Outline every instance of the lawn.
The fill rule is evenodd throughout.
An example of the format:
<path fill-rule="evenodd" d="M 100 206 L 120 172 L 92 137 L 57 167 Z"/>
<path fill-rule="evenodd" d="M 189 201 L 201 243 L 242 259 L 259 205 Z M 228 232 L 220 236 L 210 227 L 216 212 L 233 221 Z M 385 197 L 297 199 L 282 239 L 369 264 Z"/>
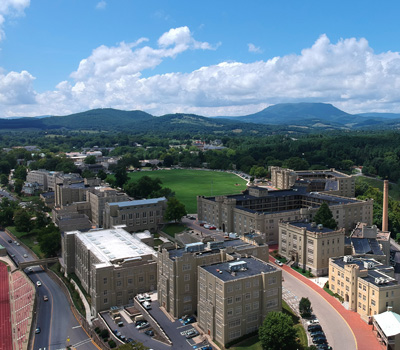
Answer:
<path fill-rule="evenodd" d="M 383 191 L 383 180 L 370 178 L 369 177 L 357 176 L 356 179 L 356 184 L 365 183 L 375 188 L 377 188 Z M 400 186 L 396 184 L 390 183 L 389 184 L 389 196 L 396 200 L 400 200 Z"/>
<path fill-rule="evenodd" d="M 164 232 L 170 236 L 175 237 L 175 234 L 184 231 L 186 228 L 186 226 L 180 223 L 172 223 L 164 226 L 162 230 Z"/>
<path fill-rule="evenodd" d="M 290 316 L 291 317 L 295 328 L 297 332 L 297 336 L 300 342 L 299 349 L 306 349 L 308 345 L 308 341 L 306 333 L 304 328 L 300 322 L 300 318 L 296 315 L 286 302 L 282 300 L 282 312 Z M 236 350 L 262 350 L 262 347 L 257 335 L 247 339 L 240 343 L 234 346 L 229 349 Z"/>
<path fill-rule="evenodd" d="M 185 205 L 187 212 L 192 214 L 197 212 L 197 195 L 209 196 L 237 194 L 246 189 L 246 181 L 235 175 L 230 173 L 214 171 L 209 171 L 185 169 L 176 169 L 174 170 L 163 170 L 129 173 L 129 177 L 131 181 L 135 181 L 144 176 L 148 176 L 153 178 L 157 177 L 161 179 L 163 186 L 170 188 L 175 192 L 177 199 Z"/>

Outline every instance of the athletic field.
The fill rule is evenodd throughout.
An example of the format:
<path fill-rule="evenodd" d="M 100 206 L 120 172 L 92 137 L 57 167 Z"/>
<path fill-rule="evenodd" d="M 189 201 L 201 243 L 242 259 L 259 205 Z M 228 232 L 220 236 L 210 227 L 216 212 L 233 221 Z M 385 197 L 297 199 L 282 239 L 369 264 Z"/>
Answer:
<path fill-rule="evenodd" d="M 197 200 L 196 196 L 200 195 L 209 196 L 233 194 L 239 193 L 246 188 L 246 181 L 234 174 L 223 172 L 183 169 L 177 169 L 173 170 L 167 170 L 145 171 L 129 173 L 130 180 L 137 181 L 141 176 L 157 177 L 161 179 L 163 187 L 171 188 L 175 192 L 177 199 L 184 204 L 188 213 L 193 214 L 197 212 Z"/>

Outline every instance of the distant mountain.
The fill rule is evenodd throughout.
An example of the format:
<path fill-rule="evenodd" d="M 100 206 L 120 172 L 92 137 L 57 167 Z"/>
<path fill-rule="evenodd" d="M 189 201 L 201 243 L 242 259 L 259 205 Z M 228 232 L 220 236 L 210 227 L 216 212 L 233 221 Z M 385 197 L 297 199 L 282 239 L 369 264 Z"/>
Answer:
<path fill-rule="evenodd" d="M 359 116 L 377 118 L 394 119 L 400 119 L 400 113 L 377 113 L 371 112 L 373 113 L 362 113 L 358 114 Z"/>
<path fill-rule="evenodd" d="M 233 119 L 248 122 L 263 124 L 272 124 L 279 125 L 286 124 L 307 125 L 311 125 L 319 123 L 326 124 L 345 124 L 344 121 L 351 122 L 353 116 L 337 108 L 330 104 L 320 103 L 285 103 L 271 106 L 259 112 L 249 115 L 237 117 L 229 117 L 229 119 Z"/>
<path fill-rule="evenodd" d="M 400 115 L 393 114 L 367 113 L 360 115 L 349 114 L 329 104 L 319 103 L 287 103 L 271 106 L 257 113 L 245 116 L 235 117 L 218 117 L 210 118 L 192 114 L 179 113 L 175 114 L 169 114 L 157 117 L 142 111 L 125 111 L 108 108 L 104 109 L 96 109 L 64 116 L 45 116 L 29 118 L 0 118 L 0 130 L 45 130 L 60 129 L 80 131 L 124 131 L 133 133 L 164 132 L 214 133 L 221 134 L 231 133 L 236 134 L 245 133 L 249 134 L 266 133 L 308 133 L 316 131 L 362 129 L 400 129 Z"/>

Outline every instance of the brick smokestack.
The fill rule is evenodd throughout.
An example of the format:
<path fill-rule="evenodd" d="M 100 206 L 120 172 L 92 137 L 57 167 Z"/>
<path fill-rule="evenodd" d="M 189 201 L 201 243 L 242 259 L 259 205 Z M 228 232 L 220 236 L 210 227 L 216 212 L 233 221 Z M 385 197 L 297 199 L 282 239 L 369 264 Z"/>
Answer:
<path fill-rule="evenodd" d="M 388 180 L 384 180 L 383 199 L 383 205 L 382 224 L 382 231 L 388 231 Z"/>

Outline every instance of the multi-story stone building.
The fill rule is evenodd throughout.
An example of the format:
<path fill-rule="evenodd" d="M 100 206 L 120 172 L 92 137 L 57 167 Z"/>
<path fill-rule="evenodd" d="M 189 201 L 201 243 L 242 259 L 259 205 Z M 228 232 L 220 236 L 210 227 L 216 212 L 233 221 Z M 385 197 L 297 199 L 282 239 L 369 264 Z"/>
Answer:
<path fill-rule="evenodd" d="M 348 305 L 349 309 L 360 314 L 364 320 L 368 320 L 371 316 L 379 314 L 387 310 L 387 306 L 392 306 L 394 312 L 399 313 L 400 309 L 400 286 L 394 276 L 394 271 L 393 267 L 385 265 L 373 259 L 349 256 L 331 258 L 329 264 L 329 287 L 331 291 L 341 296 Z"/>
<path fill-rule="evenodd" d="M 342 256 L 344 253 L 345 233 L 344 229 L 333 230 L 314 223 L 302 222 L 293 222 L 289 223 L 279 223 L 279 254 L 290 260 L 294 261 L 302 268 L 309 271 L 316 276 L 328 275 L 329 265 L 329 258 L 333 257 Z"/>
<path fill-rule="evenodd" d="M 146 230 L 156 231 L 160 225 L 164 222 L 164 215 L 167 203 L 167 199 L 164 197 L 157 198 L 111 203 L 105 203 L 104 226 L 106 229 L 118 225 L 125 225 L 127 231 L 132 232 Z"/>
<path fill-rule="evenodd" d="M 206 266 L 198 266 L 199 281 L 198 288 L 198 324 L 202 330 L 223 345 L 240 337 L 257 330 L 269 312 L 274 311 L 280 311 L 282 307 L 282 271 L 274 266 L 256 258 L 252 257 L 218 263 Z"/>
<path fill-rule="evenodd" d="M 91 211 L 91 217 L 92 224 L 98 227 L 103 227 L 103 219 L 105 208 L 105 203 L 126 202 L 129 200 L 129 196 L 122 192 L 117 191 L 109 187 L 94 187 L 87 192 L 86 200 L 90 203 Z"/>
<path fill-rule="evenodd" d="M 241 194 L 235 195 L 211 197 L 198 196 L 198 218 L 215 226 L 225 232 L 235 232 L 241 235 L 253 231 L 257 231 L 266 235 L 266 243 L 275 244 L 279 242 L 279 228 L 278 223 L 282 221 L 288 221 L 307 220 L 311 223 L 314 216 L 323 202 L 327 203 L 339 227 L 344 228 L 348 233 L 352 230 L 357 222 L 363 222 L 372 225 L 373 205 L 373 200 L 360 200 L 315 192 L 309 193 L 306 189 L 301 187 L 285 190 L 269 191 L 265 188 L 257 187 L 250 187 Z"/>
<path fill-rule="evenodd" d="M 345 255 L 353 255 L 362 256 L 375 259 L 388 266 L 390 259 L 390 231 L 382 231 L 378 229 L 376 225 L 369 226 L 364 223 L 357 223 L 356 227 L 351 233 L 350 237 L 346 239 L 345 246 Z"/>
<path fill-rule="evenodd" d="M 133 299 L 136 294 L 157 289 L 157 271 L 156 252 L 137 238 L 119 227 L 106 230 L 95 230 L 84 233 L 77 231 L 66 232 L 62 237 L 62 263 L 65 273 L 75 273 L 80 280 L 83 288 L 91 296 L 91 310 L 93 315 L 100 311 L 108 309 L 112 306 L 120 306 L 133 303 Z"/>
<path fill-rule="evenodd" d="M 355 197 L 355 178 L 346 174 L 340 172 L 334 169 L 322 170 L 312 170 L 314 171 L 306 170 L 296 171 L 289 169 L 273 166 L 269 168 L 271 175 L 271 181 L 273 186 L 280 189 L 288 189 L 293 187 L 297 182 L 306 184 L 309 192 L 328 192 L 326 193 L 347 197 Z"/>
<path fill-rule="evenodd" d="M 26 181 L 31 183 L 35 182 L 39 184 L 44 192 L 49 191 L 56 191 L 56 184 L 62 184 L 66 185 L 83 181 L 83 178 L 78 174 L 71 173 L 69 174 L 65 174 L 62 172 L 50 171 L 41 169 L 39 170 L 33 170 L 28 172 Z"/>
<path fill-rule="evenodd" d="M 158 253 L 158 300 L 161 306 L 173 317 L 177 318 L 187 314 L 194 313 L 197 309 L 197 304 L 198 266 L 206 266 L 211 264 L 223 262 L 251 255 L 267 262 L 269 257 L 268 245 L 264 244 L 259 244 L 251 240 L 244 241 L 239 239 L 217 242 L 214 241 L 205 243 L 199 242 L 188 244 L 183 248 L 170 250 L 164 249 Z"/>

